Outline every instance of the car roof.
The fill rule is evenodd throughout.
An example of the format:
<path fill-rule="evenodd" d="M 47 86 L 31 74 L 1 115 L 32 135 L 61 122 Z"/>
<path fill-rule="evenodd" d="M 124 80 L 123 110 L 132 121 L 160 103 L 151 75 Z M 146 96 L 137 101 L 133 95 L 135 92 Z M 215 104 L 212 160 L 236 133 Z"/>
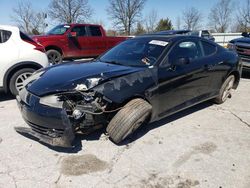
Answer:
<path fill-rule="evenodd" d="M 166 35 L 158 34 L 154 33 L 154 34 L 141 35 L 134 38 L 134 39 L 141 38 L 148 38 L 154 40 L 161 40 L 171 42 L 169 41 L 173 42 L 184 39 L 195 39 L 204 40 L 201 38 L 196 36 L 186 35 Z"/>
<path fill-rule="evenodd" d="M 97 24 L 91 24 L 85 23 L 87 24 L 83 23 L 85 24 L 77 23 L 72 23 L 70 24 L 60 24 L 57 26 L 62 26 L 67 25 L 72 27 L 75 26 L 94 26 L 101 27 L 101 25 Z"/>
<path fill-rule="evenodd" d="M 5 30 L 6 30 L 14 32 L 19 32 L 19 28 L 15 26 L 7 25 L 0 25 L 0 29 Z"/>
<path fill-rule="evenodd" d="M 157 32 L 154 34 L 164 34 L 168 35 L 179 34 L 184 34 L 188 32 L 190 32 L 190 30 L 165 30 Z"/>

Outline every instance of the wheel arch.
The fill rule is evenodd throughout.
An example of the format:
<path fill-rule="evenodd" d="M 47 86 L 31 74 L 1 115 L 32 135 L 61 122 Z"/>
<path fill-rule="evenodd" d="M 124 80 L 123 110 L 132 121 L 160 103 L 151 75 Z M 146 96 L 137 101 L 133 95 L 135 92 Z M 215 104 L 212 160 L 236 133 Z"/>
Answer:
<path fill-rule="evenodd" d="M 37 70 L 43 68 L 42 65 L 39 64 L 35 62 L 30 61 L 26 61 L 24 62 L 20 62 L 14 65 L 7 70 L 4 76 L 3 81 L 3 88 L 5 92 L 8 92 L 9 90 L 9 86 L 10 80 L 13 75 L 14 74 L 19 70 L 25 68 L 32 68 Z"/>
<path fill-rule="evenodd" d="M 136 95 L 133 95 L 125 99 L 126 100 L 118 101 L 113 101 L 112 98 L 109 98 L 107 99 L 113 102 L 109 104 L 111 104 L 111 106 L 114 105 L 114 104 L 112 104 L 114 102 L 116 107 L 116 108 L 120 107 L 124 107 L 126 104 L 132 100 L 136 99 L 140 99 L 144 100 L 152 106 L 151 102 L 143 95 L 138 94 L 134 94 Z M 150 115 L 150 121 L 153 113 L 153 107 Z M 105 97 L 107 98 L 106 95 Z"/>
<path fill-rule="evenodd" d="M 240 75 L 239 71 L 234 71 L 230 72 L 230 73 L 227 77 L 231 75 L 234 75 L 235 76 L 235 80 L 234 84 L 233 89 L 237 89 L 237 88 L 239 84 L 241 75 Z"/>
<path fill-rule="evenodd" d="M 63 56 L 64 55 L 63 51 L 60 47 L 53 45 L 48 45 L 50 46 L 46 46 L 45 49 L 46 51 L 51 50 L 56 50 Z"/>

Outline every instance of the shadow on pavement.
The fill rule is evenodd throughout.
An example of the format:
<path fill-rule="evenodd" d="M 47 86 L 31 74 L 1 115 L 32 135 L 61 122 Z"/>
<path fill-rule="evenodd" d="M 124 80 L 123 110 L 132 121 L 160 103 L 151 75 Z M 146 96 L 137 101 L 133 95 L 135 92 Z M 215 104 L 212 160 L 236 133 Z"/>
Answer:
<path fill-rule="evenodd" d="M 243 71 L 242 74 L 242 78 L 249 79 L 250 79 L 250 71 Z"/>
<path fill-rule="evenodd" d="M 128 138 L 126 139 L 120 144 L 117 146 L 123 146 L 129 144 L 142 137 L 152 130 L 162 126 L 167 124 L 178 119 L 186 116 L 195 112 L 206 108 L 213 105 L 214 103 L 210 101 L 208 101 L 182 111 L 168 117 L 156 122 L 148 124 L 149 125 L 143 125 L 133 134 Z M 96 131 L 88 135 L 83 135 L 79 134 L 77 135 L 73 144 L 75 146 L 72 148 L 60 148 L 52 147 L 47 145 L 47 147 L 48 147 L 53 150 L 58 152 L 69 153 L 77 153 L 82 150 L 85 146 L 82 146 L 82 140 L 90 141 L 94 141 L 99 140 L 102 134 L 105 133 L 105 127 L 101 129 Z"/>
<path fill-rule="evenodd" d="M 143 125 L 133 134 L 127 139 L 125 140 L 120 144 L 118 145 L 126 145 L 142 137 L 152 130 L 162 126 L 170 123 L 176 120 L 191 114 L 198 111 L 206 108 L 215 104 L 211 101 L 207 101 L 207 102 L 202 103 L 187 109 L 179 112 L 156 122 L 151 123 L 147 125 Z"/>
<path fill-rule="evenodd" d="M 0 103 L 2 101 L 6 101 L 15 99 L 15 97 L 9 94 L 4 93 L 6 92 L 0 91 Z"/>

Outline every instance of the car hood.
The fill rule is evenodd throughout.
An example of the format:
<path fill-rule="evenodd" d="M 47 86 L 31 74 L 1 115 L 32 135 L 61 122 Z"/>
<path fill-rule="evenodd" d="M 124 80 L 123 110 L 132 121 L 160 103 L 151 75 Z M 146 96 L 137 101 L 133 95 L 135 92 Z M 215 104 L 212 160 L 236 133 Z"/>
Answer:
<path fill-rule="evenodd" d="M 29 83 L 27 87 L 28 91 L 38 96 L 43 96 L 55 93 L 70 91 L 77 89 L 82 90 L 87 90 L 92 88 L 112 78 L 118 77 L 136 72 L 141 71 L 145 69 L 145 67 L 132 67 L 106 63 L 100 62 L 90 62 L 86 63 L 76 62 L 71 63 L 63 64 L 50 67 L 44 69 L 38 73 L 40 78 Z"/>
<path fill-rule="evenodd" d="M 250 38 L 248 37 L 244 37 L 240 38 L 234 39 L 229 42 L 233 43 L 250 43 Z"/>
<path fill-rule="evenodd" d="M 37 42 L 44 42 L 42 41 L 49 39 L 47 38 L 56 39 L 62 37 L 62 35 L 48 35 L 44 34 L 46 35 L 36 35 L 32 36 L 32 39 L 36 41 Z"/>

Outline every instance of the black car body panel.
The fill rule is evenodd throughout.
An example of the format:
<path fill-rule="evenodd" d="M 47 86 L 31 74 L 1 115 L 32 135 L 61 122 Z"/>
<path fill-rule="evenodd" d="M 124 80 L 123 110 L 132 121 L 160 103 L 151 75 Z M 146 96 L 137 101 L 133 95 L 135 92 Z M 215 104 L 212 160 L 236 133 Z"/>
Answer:
<path fill-rule="evenodd" d="M 114 116 L 126 103 L 135 98 L 144 98 L 152 107 L 152 113 L 149 121 L 153 122 L 186 108 L 206 100 L 216 97 L 219 93 L 220 88 L 225 79 L 231 74 L 236 76 L 235 89 L 238 85 L 241 73 L 241 65 L 237 54 L 221 47 L 212 42 L 201 38 L 189 36 L 172 36 L 168 37 L 160 35 L 147 35 L 128 40 L 122 43 L 102 56 L 94 62 L 84 63 L 71 63 L 52 67 L 41 70 L 28 81 L 26 87 L 17 98 L 24 119 L 30 126 L 32 130 L 18 128 L 17 131 L 24 134 L 30 134 L 37 138 L 42 142 L 58 146 L 69 146 L 69 144 L 74 138 L 74 133 L 79 132 L 90 132 L 101 127 L 106 125 Z M 131 50 L 134 54 L 130 57 L 130 53 L 127 54 L 123 62 L 105 61 L 109 58 L 115 57 L 120 60 L 118 57 L 112 55 L 121 45 L 122 49 L 121 52 L 125 54 L 123 45 L 132 45 L 137 42 L 148 47 L 143 53 L 136 47 L 134 52 L 132 49 L 126 49 L 128 53 Z M 156 54 L 158 54 L 157 58 L 150 56 L 141 59 L 140 55 L 154 50 L 157 46 Z M 136 59 L 130 62 L 137 62 L 137 55 L 141 66 L 129 66 L 123 65 L 132 58 Z M 159 55 L 159 49 L 163 51 Z"/>
<path fill-rule="evenodd" d="M 36 80 L 28 89 L 30 91 L 34 94 L 38 96 L 43 96 L 47 95 L 51 93 L 69 91 L 74 89 L 78 85 L 76 84 L 81 84 L 85 82 L 89 78 L 99 78 L 101 77 L 103 81 L 110 79 L 114 77 L 120 76 L 128 74 L 139 71 L 144 68 L 134 68 L 123 66 L 110 64 L 99 62 L 93 62 L 85 63 L 73 62 L 65 64 L 55 66 L 52 68 L 47 68 L 40 79 Z M 96 72 L 93 74 L 93 70 Z"/>

